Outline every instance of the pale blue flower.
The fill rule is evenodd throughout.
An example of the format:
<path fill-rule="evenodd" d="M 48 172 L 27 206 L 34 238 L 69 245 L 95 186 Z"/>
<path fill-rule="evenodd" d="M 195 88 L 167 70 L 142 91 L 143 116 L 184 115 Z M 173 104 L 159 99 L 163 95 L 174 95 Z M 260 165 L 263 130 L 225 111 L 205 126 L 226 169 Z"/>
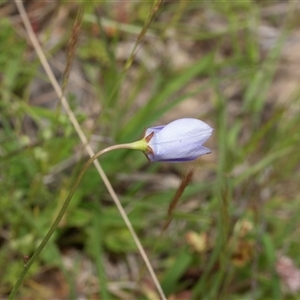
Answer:
<path fill-rule="evenodd" d="M 189 161 L 194 160 L 200 156 L 211 153 L 211 150 L 201 145 L 211 136 L 213 130 L 210 126 L 201 120 L 190 118 L 182 118 L 184 119 L 179 119 L 172 122 L 167 125 L 163 126 L 152 127 L 147 129 L 144 138 L 148 145 L 146 153 L 148 159 L 152 162 L 162 161 L 177 162 Z"/>

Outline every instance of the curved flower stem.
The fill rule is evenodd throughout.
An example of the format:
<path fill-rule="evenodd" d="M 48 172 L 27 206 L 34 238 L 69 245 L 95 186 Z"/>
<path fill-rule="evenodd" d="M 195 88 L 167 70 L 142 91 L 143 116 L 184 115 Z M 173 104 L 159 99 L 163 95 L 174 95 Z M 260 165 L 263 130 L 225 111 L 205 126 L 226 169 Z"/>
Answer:
<path fill-rule="evenodd" d="M 68 207 L 73 196 L 77 188 L 89 166 L 101 155 L 110 151 L 118 149 L 136 149 L 136 143 L 130 143 L 126 144 L 121 144 L 108 147 L 100 151 L 93 156 L 86 162 L 72 187 L 57 216 L 55 220 L 40 244 L 30 259 L 26 264 L 12 290 L 8 298 L 9 300 L 14 299 L 24 279 L 26 274 L 37 257 L 42 251 L 57 228 Z M 125 217 L 122 216 L 129 230 L 146 265 L 151 276 L 162 299 L 166 300 L 166 298 L 150 262 L 146 254 L 144 249 L 139 240 L 128 218 L 125 213 Z M 117 197 L 114 191 L 111 186 L 110 194 L 114 195 L 112 197 Z"/>

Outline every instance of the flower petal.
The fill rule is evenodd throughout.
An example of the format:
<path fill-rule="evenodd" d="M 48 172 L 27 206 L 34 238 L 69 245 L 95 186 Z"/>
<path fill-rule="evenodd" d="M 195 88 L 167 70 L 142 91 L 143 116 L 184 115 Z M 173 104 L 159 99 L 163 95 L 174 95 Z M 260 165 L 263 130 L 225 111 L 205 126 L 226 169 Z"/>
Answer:
<path fill-rule="evenodd" d="M 153 132 L 156 133 L 158 132 L 166 126 L 164 125 L 161 126 L 151 127 L 147 129 L 146 128 L 145 136 L 147 136 Z"/>

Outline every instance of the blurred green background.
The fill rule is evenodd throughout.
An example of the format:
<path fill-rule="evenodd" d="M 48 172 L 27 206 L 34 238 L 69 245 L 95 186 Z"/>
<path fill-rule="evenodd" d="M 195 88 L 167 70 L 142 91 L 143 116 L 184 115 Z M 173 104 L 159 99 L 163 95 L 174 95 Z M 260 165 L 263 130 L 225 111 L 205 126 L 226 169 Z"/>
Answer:
<path fill-rule="evenodd" d="M 105 154 L 100 162 L 117 193 L 146 251 L 168 299 L 300 299 L 300 199 L 299 182 L 300 109 L 299 94 L 300 36 L 299 1 L 173 1 L 23 1 L 31 23 L 58 81 L 64 86 L 68 101 L 95 152 L 108 146 L 140 139 L 147 127 L 165 124 L 175 119 L 185 117 L 199 118 L 214 128 L 213 135 L 206 144 L 213 152 L 190 164 L 149 163 L 142 153 L 125 150 Z M 0 3 L 0 284 L 0 297 L 4 300 L 8 296 L 22 269 L 49 229 L 77 176 L 88 157 L 45 72 L 29 39 L 13 0 Z M 80 184 L 62 221 L 44 250 L 31 267 L 19 292 L 18 299 L 160 299 L 132 238 L 95 168 L 91 165 Z M 161 233 L 167 218 L 168 206 L 191 164 L 194 169 L 194 176 L 173 212 L 173 219 L 167 230 Z M 76 21 L 81 25 L 78 37 L 73 26 Z"/>

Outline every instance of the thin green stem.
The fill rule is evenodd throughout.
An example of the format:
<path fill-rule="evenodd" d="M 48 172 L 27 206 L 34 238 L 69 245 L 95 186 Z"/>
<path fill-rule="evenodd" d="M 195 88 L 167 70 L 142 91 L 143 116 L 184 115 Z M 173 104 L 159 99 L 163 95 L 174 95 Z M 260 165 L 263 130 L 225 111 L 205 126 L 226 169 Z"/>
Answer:
<path fill-rule="evenodd" d="M 37 257 L 41 252 L 44 248 L 53 234 L 57 228 L 68 207 L 73 196 L 77 188 L 89 166 L 100 156 L 110 151 L 118 149 L 135 149 L 135 143 L 130 143 L 128 144 L 123 144 L 111 146 L 102 150 L 97 153 L 86 162 L 82 169 L 80 173 L 77 177 L 74 184 L 73 184 L 71 189 L 58 214 L 55 220 L 49 230 L 36 250 L 30 259 L 24 267 L 8 298 L 10 300 L 14 299 L 28 271 Z M 162 290 L 161 293 L 162 299 L 164 299 Z M 149 270 L 149 266 L 147 262 L 146 263 Z M 152 268 L 151 269 L 153 272 Z"/>

